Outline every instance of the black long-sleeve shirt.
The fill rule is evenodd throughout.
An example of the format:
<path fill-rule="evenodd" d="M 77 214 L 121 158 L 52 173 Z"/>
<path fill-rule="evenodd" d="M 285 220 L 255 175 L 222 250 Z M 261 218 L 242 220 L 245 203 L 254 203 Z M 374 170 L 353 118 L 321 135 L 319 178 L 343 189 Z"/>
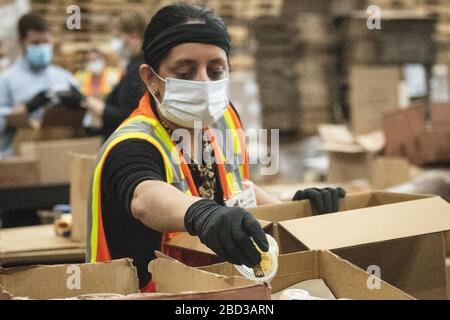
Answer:
<path fill-rule="evenodd" d="M 130 207 L 135 188 L 141 182 L 148 180 L 166 181 L 166 173 L 162 157 L 158 149 L 146 141 L 139 139 L 130 139 L 119 143 L 112 149 L 105 162 L 102 172 L 101 196 L 102 210 L 102 218 L 106 240 L 112 259 L 132 258 L 137 269 L 141 288 L 147 284 L 150 278 L 147 267 L 149 262 L 155 258 L 154 251 L 161 249 L 162 234 L 146 226 L 133 217 Z M 223 204 L 223 192 L 219 183 L 215 183 L 214 198 L 217 203 Z M 199 177 L 194 175 L 193 178 L 196 185 L 200 184 Z M 217 167 L 213 166 L 217 176 Z"/>
<path fill-rule="evenodd" d="M 142 63 L 145 63 L 141 55 L 130 59 L 123 77 L 106 98 L 105 103 L 105 109 L 103 115 L 103 128 L 102 133 L 105 141 L 114 131 L 131 113 L 137 106 L 141 97 L 145 91 L 145 87 L 139 76 L 139 68 Z"/>

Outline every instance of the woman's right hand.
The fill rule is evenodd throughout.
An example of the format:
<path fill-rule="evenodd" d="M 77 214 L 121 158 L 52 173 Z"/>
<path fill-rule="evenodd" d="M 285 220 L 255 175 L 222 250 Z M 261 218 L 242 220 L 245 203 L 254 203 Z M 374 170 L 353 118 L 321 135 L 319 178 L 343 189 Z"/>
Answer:
<path fill-rule="evenodd" d="M 253 240 L 262 251 L 268 251 L 269 247 L 265 233 L 257 220 L 248 212 L 244 209 L 235 207 L 227 207 L 221 206 L 213 201 L 204 199 L 196 202 L 190 206 L 185 215 L 185 226 L 190 235 L 197 235 L 201 241 L 219 256 L 236 265 L 245 265 L 252 268 L 261 261 L 261 257 L 252 241 Z"/>

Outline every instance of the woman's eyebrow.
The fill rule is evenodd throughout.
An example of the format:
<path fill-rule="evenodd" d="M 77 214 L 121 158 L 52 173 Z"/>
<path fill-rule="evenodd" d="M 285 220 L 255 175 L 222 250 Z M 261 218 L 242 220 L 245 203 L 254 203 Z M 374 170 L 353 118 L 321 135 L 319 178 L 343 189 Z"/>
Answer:
<path fill-rule="evenodd" d="M 173 62 L 173 66 L 174 68 L 178 67 L 182 65 L 195 65 L 198 63 L 195 60 L 187 58 L 182 58 Z"/>
<path fill-rule="evenodd" d="M 226 64 L 227 62 L 224 58 L 220 57 L 216 58 L 215 58 L 209 61 L 208 64 L 224 63 Z"/>

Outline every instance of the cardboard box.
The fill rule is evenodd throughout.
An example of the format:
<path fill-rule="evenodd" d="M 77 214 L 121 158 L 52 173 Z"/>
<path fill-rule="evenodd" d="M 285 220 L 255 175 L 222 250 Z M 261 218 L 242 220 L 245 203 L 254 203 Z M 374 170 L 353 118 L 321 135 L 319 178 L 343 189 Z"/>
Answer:
<path fill-rule="evenodd" d="M 87 216 L 88 200 L 93 170 L 96 158 L 96 155 L 92 155 L 72 153 L 70 155 L 71 162 L 70 167 L 70 202 L 72 218 L 72 222 L 71 239 L 77 241 L 86 243 L 87 227 Z"/>
<path fill-rule="evenodd" d="M 152 260 L 149 264 L 148 270 L 152 275 L 152 280 L 155 282 L 157 295 L 135 296 L 132 298 L 153 299 L 173 299 L 218 300 L 270 300 L 270 287 L 265 283 L 256 283 L 252 281 L 241 277 L 233 276 L 223 276 L 199 270 L 195 268 L 189 267 L 176 260 L 163 256 L 158 253 L 159 258 Z"/>
<path fill-rule="evenodd" d="M 447 232 L 445 236 L 446 242 L 446 256 L 450 257 L 450 232 Z"/>
<path fill-rule="evenodd" d="M 419 105 L 410 107 L 406 109 L 388 113 L 384 115 L 382 122 L 384 131 L 386 138 L 386 147 L 385 154 L 392 156 L 405 156 L 413 163 L 419 165 L 430 163 L 450 163 L 450 104 L 433 104 L 430 108 L 430 112 L 431 120 L 429 124 L 425 119 L 426 111 L 424 106 Z"/>
<path fill-rule="evenodd" d="M 450 205 L 439 197 L 431 197 L 348 211 L 344 214 L 340 213 L 303 218 L 279 222 L 278 236 L 282 252 L 294 252 L 304 249 L 328 249 L 364 269 L 375 265 L 381 272 L 381 278 L 394 286 L 419 299 L 447 299 L 445 265 L 445 252 L 443 236 L 443 232 L 450 228 Z M 268 208 L 274 212 L 275 208 Z"/>
<path fill-rule="evenodd" d="M 444 258 L 445 254 L 443 232 L 450 230 L 450 205 L 439 197 L 381 192 L 368 192 L 348 195 L 340 204 L 341 212 L 327 215 L 312 216 L 312 210 L 308 201 L 298 201 L 257 207 L 248 209 L 256 218 L 275 222 L 266 228 L 266 232 L 272 234 L 279 244 L 281 253 L 290 253 L 308 250 L 330 250 L 365 270 L 370 266 L 375 265 L 381 269 L 381 278 L 392 285 L 419 299 L 447 299 L 445 267 Z M 205 254 L 211 253 L 202 246 L 196 237 L 188 243 L 181 244 L 186 248 Z"/>
<path fill-rule="evenodd" d="M 50 264 L 72 262 L 80 262 L 84 261 L 85 255 L 85 243 L 76 241 L 66 238 L 56 236 L 53 224 L 27 227 L 0 229 L 0 265 L 7 266 L 13 266 L 29 264 Z"/>
<path fill-rule="evenodd" d="M 353 65 L 350 71 L 350 91 L 349 95 L 352 129 L 357 134 L 366 134 L 381 129 L 381 120 L 384 113 L 393 110 L 398 109 L 400 104 L 399 85 L 402 79 L 400 67 L 392 66 L 385 66 Z"/>
<path fill-rule="evenodd" d="M 315 250 L 290 254 L 280 255 L 278 260 L 279 266 L 278 272 L 270 284 L 272 288 L 272 294 L 277 293 L 297 283 L 308 280 L 315 279 L 322 279 L 336 298 L 342 298 L 366 300 L 406 300 L 413 299 L 412 297 L 382 280 L 371 278 L 371 275 L 347 261 L 328 251 Z M 200 268 L 202 270 L 228 276 L 239 276 L 239 274 L 232 264 L 228 263 L 214 265 Z M 367 284 L 374 280 L 377 281 L 377 287 L 370 289 Z"/>
<path fill-rule="evenodd" d="M 17 128 L 13 141 L 13 149 L 17 155 L 20 149 L 20 145 L 25 142 L 67 139 L 77 138 L 82 136 L 82 122 L 86 111 L 81 109 L 77 110 L 70 110 L 66 108 L 58 107 L 52 107 L 45 110 L 40 121 L 34 121 L 23 115 L 16 115 L 8 117 L 8 125 Z"/>
<path fill-rule="evenodd" d="M 108 293 L 125 295 L 139 292 L 138 281 L 136 270 L 129 259 L 113 260 L 107 263 L 59 265 L 22 267 L 7 269 L 0 269 L 0 286 L 14 297 L 24 297 L 32 299 L 63 299 L 82 295 Z"/>
<path fill-rule="evenodd" d="M 30 186 L 36 185 L 39 181 L 39 177 L 38 164 L 36 159 L 28 157 L 12 157 L 0 159 L 0 188 L 10 188 Z"/>
<path fill-rule="evenodd" d="M 368 181 L 372 185 L 374 189 L 384 189 L 407 182 L 411 177 L 410 171 L 411 167 L 406 159 L 398 157 L 385 157 L 377 154 L 384 146 L 385 142 L 383 133 L 379 131 L 364 135 L 355 135 L 344 125 L 323 124 L 319 126 L 319 133 L 323 144 L 323 148 L 328 152 L 329 158 L 329 164 L 327 176 L 327 180 L 331 183 L 343 183 L 355 180 L 363 179 Z"/>
<path fill-rule="evenodd" d="M 450 298 L 450 258 L 446 258 L 446 263 L 447 277 L 447 281 L 448 295 Z"/>
<path fill-rule="evenodd" d="M 65 184 L 70 182 L 70 161 L 69 152 L 89 154 L 95 154 L 99 149 L 102 142 L 101 138 L 96 138 L 71 139 L 65 140 L 43 141 L 27 142 L 20 145 L 20 155 L 37 158 L 40 178 L 40 184 Z"/>

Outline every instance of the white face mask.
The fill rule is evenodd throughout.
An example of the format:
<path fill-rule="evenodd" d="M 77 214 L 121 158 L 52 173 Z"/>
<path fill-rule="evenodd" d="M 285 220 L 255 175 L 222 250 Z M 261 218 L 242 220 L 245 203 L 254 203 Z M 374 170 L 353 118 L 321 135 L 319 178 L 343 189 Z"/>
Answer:
<path fill-rule="evenodd" d="M 95 59 L 97 60 L 90 61 L 87 66 L 88 69 L 93 73 L 97 75 L 101 73 L 103 70 L 105 66 L 105 61 L 102 59 Z"/>
<path fill-rule="evenodd" d="M 158 108 L 162 115 L 170 121 L 182 127 L 189 128 L 194 128 L 195 121 L 201 121 L 203 129 L 210 126 L 222 117 L 229 103 L 228 82 L 228 78 L 216 81 L 193 81 L 170 78 L 164 79 L 153 71 L 158 78 L 165 82 L 165 92 L 162 102 L 158 103 Z M 155 101 L 158 101 L 154 95 Z"/>

